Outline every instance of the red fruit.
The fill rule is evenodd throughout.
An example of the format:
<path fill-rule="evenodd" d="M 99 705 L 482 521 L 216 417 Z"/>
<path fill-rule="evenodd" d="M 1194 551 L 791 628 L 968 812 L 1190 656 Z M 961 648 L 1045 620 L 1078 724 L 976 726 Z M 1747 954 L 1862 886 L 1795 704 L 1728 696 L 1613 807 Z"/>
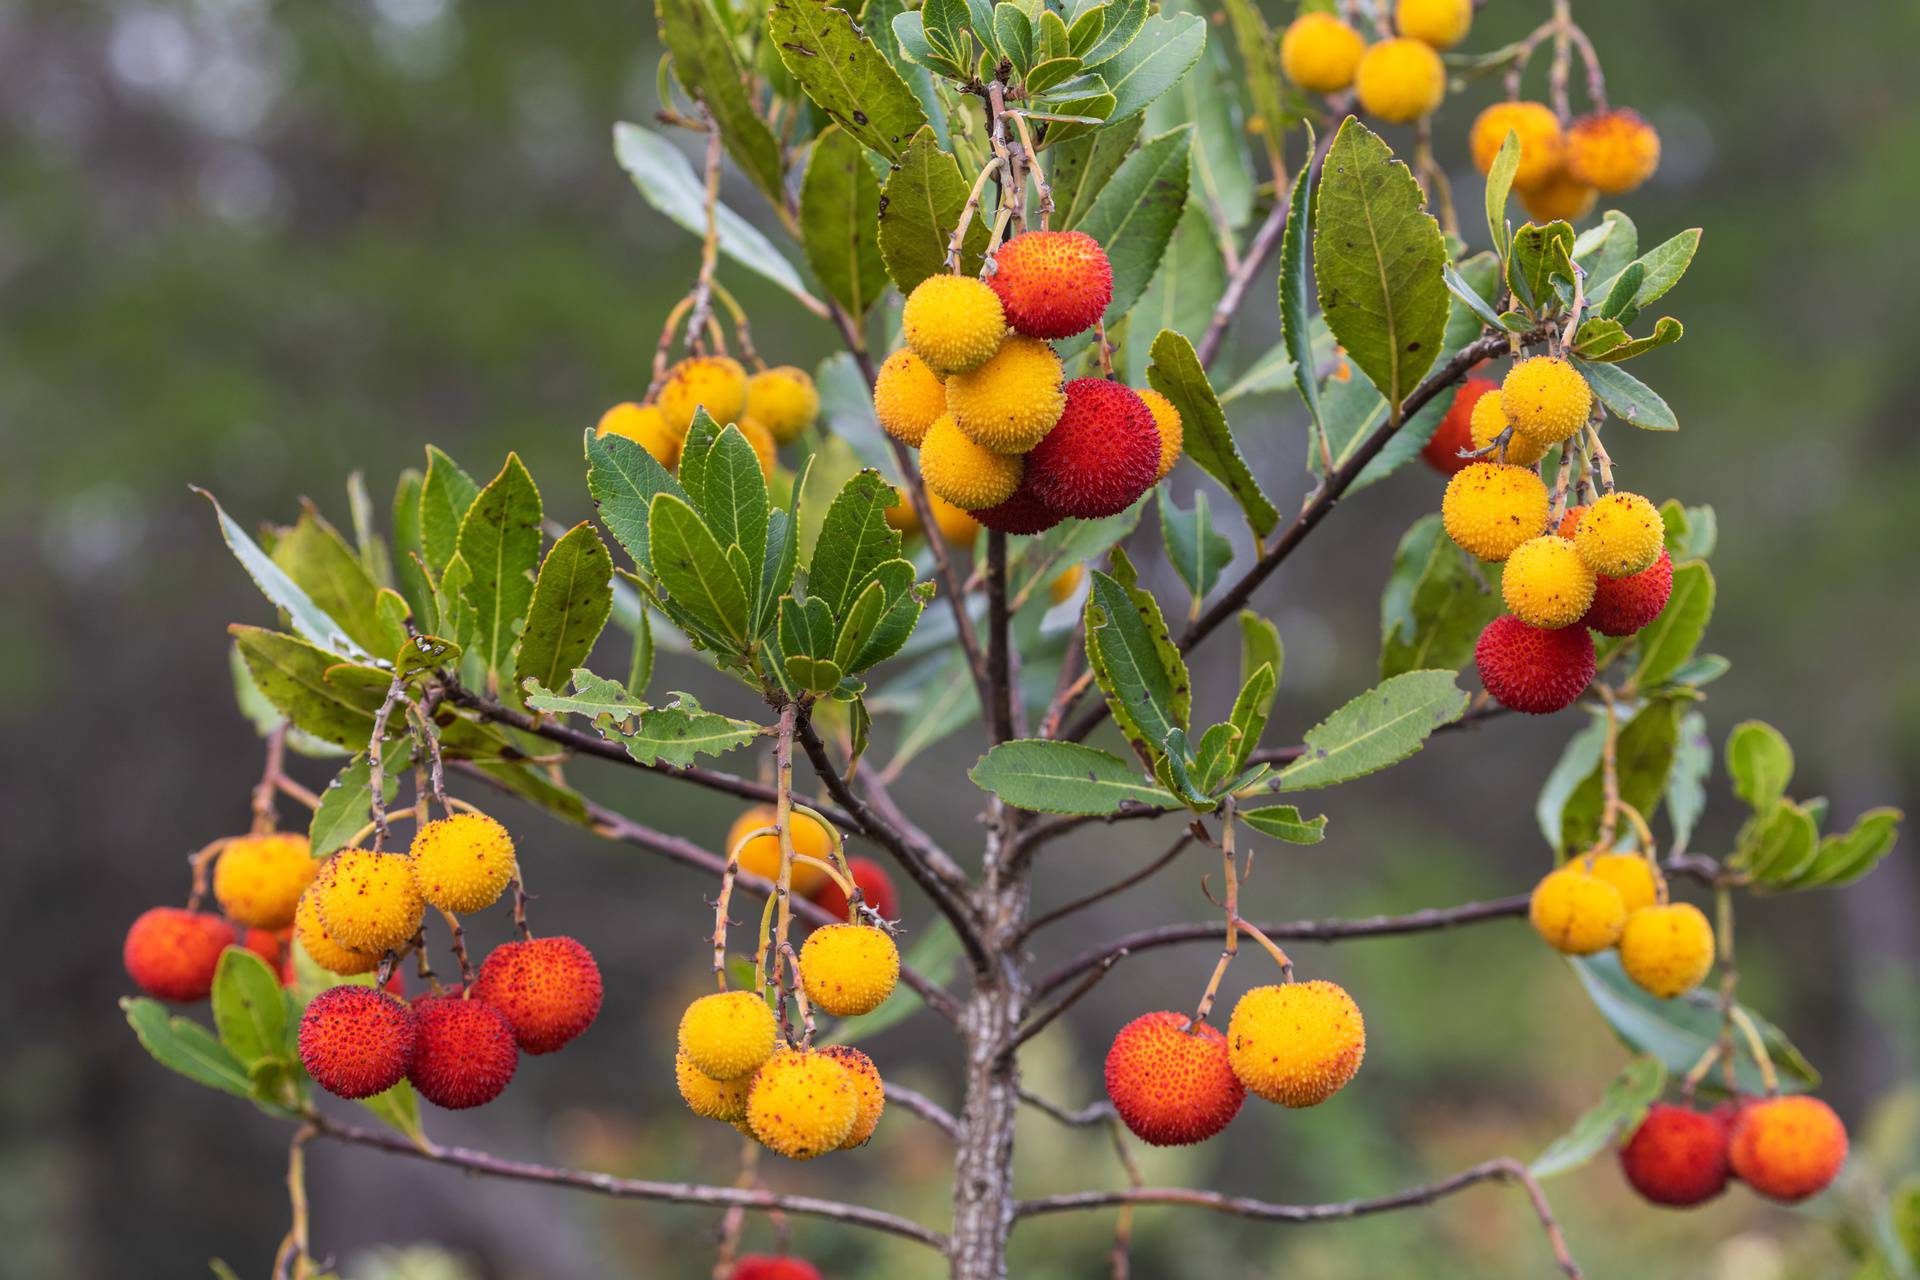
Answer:
<path fill-rule="evenodd" d="M 281 979 L 284 986 L 289 981 L 291 927 L 285 929 L 275 930 L 248 928 L 244 936 L 243 945 L 267 963 Z"/>
<path fill-rule="evenodd" d="M 1571 705 L 1594 679 L 1597 656 L 1591 635 L 1582 625 L 1550 630 L 1532 627 L 1511 615 L 1502 615 L 1487 626 L 1476 643 L 1475 660 L 1485 688 L 1503 707 L 1528 714 L 1550 714 Z"/>
<path fill-rule="evenodd" d="M 1474 404 L 1488 391 L 1497 390 L 1499 384 L 1489 379 L 1471 377 L 1460 386 L 1439 425 L 1422 449 L 1422 457 L 1434 469 L 1445 475 L 1453 475 L 1475 459 L 1460 456 L 1460 450 L 1473 448 L 1470 421 Z"/>
<path fill-rule="evenodd" d="M 131 926 L 123 944 L 123 962 L 131 979 L 149 996 L 180 1003 L 192 1003 L 208 996 L 222 950 L 236 941 L 235 931 L 227 921 L 215 915 L 177 908 L 157 907 L 144 912 Z"/>
<path fill-rule="evenodd" d="M 1121 1119 L 1141 1139 L 1158 1147 L 1198 1143 L 1219 1133 L 1237 1114 L 1245 1098 L 1245 1088 L 1230 1066 L 1226 1037 L 1221 1031 L 1201 1023 L 1189 1033 L 1187 1015 L 1163 1011 L 1144 1014 L 1120 1029 L 1106 1057 L 1105 1078 L 1108 1095 Z"/>
<path fill-rule="evenodd" d="M 1641 572 L 1620 578 L 1597 576 L 1593 602 L 1580 624 L 1609 636 L 1626 636 L 1636 633 L 1654 620 L 1664 608 L 1671 594 L 1673 581 L 1673 565 L 1668 551 L 1663 548 L 1654 564 Z"/>
<path fill-rule="evenodd" d="M 385 1091 L 406 1076 L 416 1043 L 416 1021 L 413 1011 L 397 997 L 364 985 L 339 985 L 321 992 L 308 1004 L 298 1030 L 298 1051 L 304 1067 L 318 1085 L 339 1097 L 354 1099 L 367 1098 Z"/>
<path fill-rule="evenodd" d="M 1121 384 L 1099 378 L 1080 378 L 1066 384 L 1066 405 L 1057 424 L 1026 457 L 1026 480 L 1041 503 L 1062 515 L 1091 519 L 1117 514 L 1132 505 L 1156 480 L 1160 454 L 1160 438 L 1150 409 L 1137 393 Z"/>
<path fill-rule="evenodd" d="M 1655 1104 L 1619 1153 L 1626 1180 L 1651 1203 L 1673 1207 L 1693 1206 L 1720 1195 L 1729 1178 L 1728 1129 L 1716 1116 L 1666 1104 Z"/>
<path fill-rule="evenodd" d="M 512 1025 L 501 1010 L 479 999 L 450 996 L 425 996 L 412 1005 L 418 1032 L 407 1076 L 421 1096 L 441 1107 L 453 1110 L 475 1107 L 491 1101 L 505 1088 L 516 1070 L 518 1055 Z"/>
<path fill-rule="evenodd" d="M 729 1275 L 729 1280 L 822 1280 L 821 1273 L 811 1264 L 803 1260 L 786 1256 L 748 1255 L 738 1259 Z"/>
<path fill-rule="evenodd" d="M 1756 1100 L 1741 1110 L 1733 1126 L 1730 1151 L 1732 1170 L 1756 1192 L 1771 1199 L 1789 1203 L 1804 1200 L 1825 1189 L 1839 1173 L 1848 1155 L 1848 1137 L 1844 1124 L 1825 1102 L 1803 1095 Z"/>
<path fill-rule="evenodd" d="M 888 920 L 899 919 L 899 896 L 884 867 L 870 858 L 851 858 L 848 863 L 855 884 L 862 892 L 864 902 Z M 846 919 L 849 906 L 847 897 L 830 878 L 821 887 L 813 897 L 817 905 L 840 920 Z"/>
<path fill-rule="evenodd" d="M 1013 495 L 994 507 L 971 512 L 974 519 L 988 528 L 1011 535 L 1029 535 L 1043 532 L 1057 525 L 1065 517 L 1041 501 L 1032 489 L 1030 469 Z"/>
<path fill-rule="evenodd" d="M 1020 234 L 1004 243 L 995 256 L 996 271 L 985 278 L 1000 299 L 1007 321 L 1019 334 L 1046 339 L 1071 337 L 1094 326 L 1112 300 L 1113 273 L 1110 263 L 1099 243 L 1086 233 L 1037 230 Z"/>
<path fill-rule="evenodd" d="M 601 1007 L 604 990 L 600 971 L 589 949 L 571 937 L 555 936 L 500 945 L 486 958 L 474 985 L 474 997 L 498 1008 L 507 1017 L 519 1048 L 531 1054 L 553 1053 L 591 1026 Z"/>

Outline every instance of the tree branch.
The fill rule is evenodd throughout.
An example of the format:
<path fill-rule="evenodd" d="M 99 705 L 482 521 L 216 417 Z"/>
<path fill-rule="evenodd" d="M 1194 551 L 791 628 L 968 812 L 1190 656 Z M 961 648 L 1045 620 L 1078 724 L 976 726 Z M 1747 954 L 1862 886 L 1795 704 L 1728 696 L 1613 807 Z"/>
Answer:
<path fill-rule="evenodd" d="M 885 1096 L 888 1102 L 899 1106 L 939 1129 L 950 1139 L 957 1138 L 959 1130 L 956 1117 L 922 1093 L 887 1080 L 883 1085 Z"/>
<path fill-rule="evenodd" d="M 1167 851 L 1150 863 L 1125 877 L 1031 919 L 1021 931 L 1021 939 L 1025 938 L 1044 927 L 1096 904 L 1144 881 L 1174 861 L 1193 839 L 1191 832 L 1185 832 Z"/>

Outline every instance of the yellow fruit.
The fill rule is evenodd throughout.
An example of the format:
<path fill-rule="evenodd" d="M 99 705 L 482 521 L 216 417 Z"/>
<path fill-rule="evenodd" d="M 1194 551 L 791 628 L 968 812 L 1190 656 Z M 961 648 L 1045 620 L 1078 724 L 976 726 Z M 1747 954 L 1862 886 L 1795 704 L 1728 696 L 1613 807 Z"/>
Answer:
<path fill-rule="evenodd" d="M 1442 510 L 1444 528 L 1459 546 L 1483 560 L 1502 561 L 1524 542 L 1540 534 L 1545 526 L 1549 503 L 1547 488 L 1536 473 L 1523 467 L 1477 461 L 1465 467 L 1450 480 L 1443 497 Z"/>
<path fill-rule="evenodd" d="M 737 420 L 744 408 L 747 389 L 747 375 L 738 361 L 726 356 L 698 356 L 682 360 L 671 369 L 656 398 L 667 427 L 683 440 L 697 410 L 703 408 L 718 425 L 724 426 Z"/>
<path fill-rule="evenodd" d="M 969 440 L 949 413 L 934 422 L 921 445 L 921 474 L 928 491 L 972 512 L 991 508 L 1011 496 L 1019 486 L 1025 468 L 1021 456 L 996 453 Z"/>
<path fill-rule="evenodd" d="M 1485 392 L 1474 403 L 1470 417 L 1470 435 L 1474 449 L 1483 449 L 1492 444 L 1508 424 L 1501 402 L 1500 392 L 1496 389 Z M 1547 446 L 1539 446 L 1515 432 L 1509 439 L 1503 460 L 1516 466 L 1531 467 L 1544 455 Z M 1499 460 L 1498 455 L 1488 455 L 1488 460 Z"/>
<path fill-rule="evenodd" d="M 777 459 L 775 439 L 770 430 L 752 417 L 743 416 L 734 424 L 754 451 L 764 478 L 768 480 L 772 479 Z"/>
<path fill-rule="evenodd" d="M 1085 566 L 1076 562 L 1056 577 L 1049 585 L 1049 598 L 1051 603 L 1057 606 L 1073 598 L 1085 576 Z"/>
<path fill-rule="evenodd" d="M 325 861 L 313 885 L 319 917 L 327 933 L 342 946 L 357 951 L 380 953 L 402 947 L 420 928 L 424 905 L 413 878 L 411 861 L 403 854 L 347 848 Z"/>
<path fill-rule="evenodd" d="M 351 976 L 374 972 L 382 960 L 382 953 L 357 951 L 343 946 L 328 933 L 319 915 L 315 892 L 310 888 L 301 898 L 296 908 L 294 930 L 296 939 L 316 965 L 330 973 L 343 976 Z"/>
<path fill-rule="evenodd" d="M 1562 169 L 1557 169 L 1538 185 L 1518 189 L 1520 200 L 1530 219 L 1539 224 L 1560 221 L 1575 223 L 1588 214 L 1597 202 L 1598 194 L 1594 188 L 1571 177 Z"/>
<path fill-rule="evenodd" d="M 1165 478 L 1182 455 L 1184 439 L 1183 421 L 1177 408 L 1161 393 L 1150 388 L 1139 390 L 1138 394 L 1151 411 L 1161 444 L 1160 460 L 1155 482 Z"/>
<path fill-rule="evenodd" d="M 1610 578 L 1627 577 L 1649 568 L 1658 560 L 1665 541 L 1665 524 L 1657 508 L 1642 495 L 1621 491 L 1601 497 L 1583 511 L 1573 542 L 1583 560 L 1592 571 Z"/>
<path fill-rule="evenodd" d="M 903 335 L 909 348 L 933 370 L 947 375 L 977 368 L 997 352 L 1008 329 L 998 294 L 984 281 L 968 276 L 944 274 L 932 276 L 921 282 L 907 299 L 902 313 Z"/>
<path fill-rule="evenodd" d="M 1361 59 L 1355 75 L 1357 96 L 1365 112 L 1389 123 L 1409 123 L 1435 110 L 1444 96 L 1446 84 L 1445 67 L 1432 47 L 1418 39 L 1397 38 L 1380 41 L 1369 47 Z"/>
<path fill-rule="evenodd" d="M 948 501 L 937 494 L 928 493 L 929 504 L 937 527 L 943 540 L 951 547 L 972 548 L 981 527 L 971 512 Z"/>
<path fill-rule="evenodd" d="M 1554 631 L 1578 622 L 1591 605 L 1596 587 L 1596 579 L 1570 541 L 1553 534 L 1543 534 L 1529 540 L 1511 552 L 1502 575 L 1502 596 L 1507 609 L 1530 626 Z"/>
<path fill-rule="evenodd" d="M 752 1082 L 751 1074 L 731 1080 L 716 1080 L 700 1071 L 684 1050 L 677 1050 L 675 1057 L 676 1082 L 683 1100 L 694 1114 L 705 1118 L 732 1123 L 745 1119 L 747 1098 Z"/>
<path fill-rule="evenodd" d="M 1593 398 L 1589 385 L 1567 360 L 1553 356 L 1536 356 L 1519 361 L 1507 374 L 1501 386 L 1502 409 L 1517 432 L 1539 445 L 1550 446 L 1569 439 L 1587 424 Z"/>
<path fill-rule="evenodd" d="M 1611 883 L 1620 894 L 1629 916 L 1642 908 L 1654 905 L 1659 900 L 1662 877 L 1646 857 L 1638 853 L 1614 852 L 1593 857 L 1582 864 L 1592 874 Z"/>
<path fill-rule="evenodd" d="M 1243 995 L 1233 1010 L 1227 1032 L 1230 1066 L 1247 1089 L 1265 1099 L 1294 1109 L 1319 1104 L 1344 1087 L 1359 1069 L 1365 1053 L 1366 1035 L 1361 1010 L 1344 989 L 1328 981 L 1313 981 L 1258 987 Z"/>
<path fill-rule="evenodd" d="M 726 839 L 729 852 L 737 850 L 738 869 L 772 881 L 778 878 L 781 856 L 778 839 L 769 833 L 740 844 L 748 831 L 774 825 L 776 812 L 773 806 L 761 805 L 748 808 L 735 820 Z M 828 861 L 834 846 L 832 834 L 812 818 L 796 811 L 791 814 L 791 838 L 795 854 Z M 809 864 L 794 862 L 790 877 L 792 892 L 807 898 L 829 881 L 825 872 Z"/>
<path fill-rule="evenodd" d="M 885 431 L 902 442 L 917 449 L 934 421 L 946 412 L 946 392 L 941 377 L 909 349 L 902 348 L 889 356 L 877 374 L 874 393 L 876 416 Z"/>
<path fill-rule="evenodd" d="M 1570 176 L 1607 194 L 1618 194 L 1637 188 L 1657 169 L 1661 148 L 1658 133 L 1632 110 L 1617 109 L 1585 116 L 1575 121 L 1567 134 L 1566 165 Z"/>
<path fill-rule="evenodd" d="M 1508 133 L 1515 134 L 1520 146 L 1520 155 L 1513 181 L 1514 188 L 1524 191 L 1548 182 L 1559 170 L 1564 149 L 1564 140 L 1559 120 L 1546 105 L 1536 102 L 1497 102 L 1481 112 L 1472 125 L 1469 141 L 1473 162 L 1482 175 L 1488 173 Z"/>
<path fill-rule="evenodd" d="M 694 1068 L 715 1081 L 734 1081 L 751 1074 L 767 1061 L 774 1050 L 777 1027 L 774 1011 L 755 992 L 731 991 L 701 996 L 686 1009 L 679 1025 L 678 1045 Z"/>
<path fill-rule="evenodd" d="M 838 1062 L 822 1053 L 783 1049 L 772 1056 L 754 1077 L 748 1100 L 748 1122 L 755 1137 L 773 1151 L 796 1160 L 811 1159 L 839 1148 L 851 1132 L 859 1113 L 859 1100 L 852 1075 Z"/>
<path fill-rule="evenodd" d="M 1712 968 L 1715 946 L 1713 931 L 1704 913 L 1690 903 L 1647 906 L 1631 914 L 1619 939 L 1621 967 L 1636 984 L 1658 998 L 1672 998 L 1696 987 Z"/>
<path fill-rule="evenodd" d="M 744 408 L 745 415 L 766 427 L 778 444 L 790 443 L 817 418 L 820 406 L 818 391 L 811 377 L 805 370 L 792 366 L 778 366 L 756 373 L 749 379 Z"/>
<path fill-rule="evenodd" d="M 1544 940 L 1563 954 L 1589 955 L 1615 944 L 1626 922 L 1626 911 L 1620 892 L 1612 883 L 1589 872 L 1577 863 L 1571 863 L 1543 877 L 1531 894 L 1529 914 L 1532 925 Z"/>
<path fill-rule="evenodd" d="M 213 875 L 213 893 L 225 912 L 236 923 L 260 929 L 282 929 L 293 922 L 298 902 L 319 871 L 319 863 L 311 857 L 307 837 L 295 834 L 248 835 L 231 840 L 220 853 Z"/>
<path fill-rule="evenodd" d="M 632 441 L 643 448 L 663 466 L 672 469 L 677 463 L 685 430 L 675 431 L 667 427 L 666 418 L 657 404 L 641 405 L 629 402 L 614 406 L 602 416 L 596 430 L 596 436 L 618 435 Z"/>
<path fill-rule="evenodd" d="M 885 517 L 888 525 L 908 537 L 920 533 L 921 527 L 917 513 L 910 501 L 903 497 L 901 501 L 886 508 Z"/>
<path fill-rule="evenodd" d="M 1401 36 L 1420 40 L 1438 49 L 1447 49 L 1459 43 L 1469 31 L 1473 14 L 1473 0 L 1398 0 L 1395 15 L 1395 26 Z"/>
<path fill-rule="evenodd" d="M 1289 79 L 1304 91 L 1322 94 L 1339 92 L 1351 85 L 1366 43 L 1355 29 L 1330 14 L 1314 12 L 1302 15 L 1288 26 L 1281 39 L 1280 54 L 1282 68 Z"/>
<path fill-rule="evenodd" d="M 1022 454 L 1036 445 L 1057 422 L 1065 405 L 1064 378 L 1061 361 L 1046 341 L 1017 335 L 1008 338 L 990 358 L 972 370 L 951 375 L 946 386 L 947 410 L 961 430 L 972 442 L 1000 454 Z"/>
<path fill-rule="evenodd" d="M 885 931 L 868 925 L 834 924 L 815 929 L 800 950 L 800 967 L 803 986 L 814 1007 L 837 1017 L 855 1017 L 871 1012 L 889 997 L 899 977 L 900 959 L 896 945 Z"/>
<path fill-rule="evenodd" d="M 456 914 L 481 910 L 495 904 L 518 870 L 513 841 L 503 824 L 481 813 L 462 813 L 421 826 L 409 847 L 414 881 L 425 902 Z"/>
<path fill-rule="evenodd" d="M 845 1150 L 863 1145 L 870 1140 L 884 1111 L 885 1103 L 884 1082 L 870 1057 L 852 1046 L 836 1045 L 820 1050 L 821 1055 L 835 1061 L 847 1071 L 853 1083 L 858 1104 L 854 1123 L 838 1149 Z"/>

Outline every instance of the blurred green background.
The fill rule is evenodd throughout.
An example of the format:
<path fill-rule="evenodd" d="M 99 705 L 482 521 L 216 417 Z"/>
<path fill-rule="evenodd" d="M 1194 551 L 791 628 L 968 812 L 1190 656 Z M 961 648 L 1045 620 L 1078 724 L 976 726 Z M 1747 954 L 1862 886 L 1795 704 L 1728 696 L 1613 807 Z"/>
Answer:
<path fill-rule="evenodd" d="M 229 697 L 225 623 L 270 620 L 187 484 L 210 487 L 243 522 L 290 519 L 304 495 L 344 523 L 343 480 L 357 467 L 380 495 L 432 439 L 482 476 L 519 449 L 560 520 L 587 515 L 578 433 L 607 405 L 642 393 L 660 320 L 691 278 L 696 242 L 643 205 L 609 155 L 612 122 L 651 117 L 657 52 L 652 14 L 637 2 L 0 0 L 0 532 L 7 620 L 0 635 L 6 1054 L 0 1070 L 0 1272 L 25 1277 L 199 1276 L 213 1254 L 261 1276 L 285 1227 L 282 1125 L 155 1067 L 118 1015 L 120 935 L 139 909 L 184 896 L 186 852 L 243 824 L 260 748 Z M 1719 607 L 1707 647 L 1734 660 L 1706 707 L 1718 742 L 1739 718 L 1769 718 L 1799 749 L 1798 795 L 1827 794 L 1842 823 L 1873 803 L 1916 808 L 1920 686 L 1907 652 L 1917 626 L 1914 401 L 1920 109 L 1911 70 L 1920 6 L 1617 2 L 1577 6 L 1599 43 L 1616 101 L 1647 113 L 1667 144 L 1658 178 L 1626 202 L 1647 243 L 1704 224 L 1702 255 L 1669 305 L 1689 337 L 1635 367 L 1679 412 L 1679 436 L 1609 438 L 1632 486 L 1719 509 Z M 1295 959 L 1356 992 L 1372 1031 L 1366 1069 L 1336 1103 L 1305 1115 L 1252 1106 L 1222 1141 L 1144 1158 L 1146 1176 L 1286 1200 L 1372 1195 L 1500 1153 L 1533 1154 L 1595 1098 L 1624 1057 L 1568 972 L 1515 921 L 1418 939 L 1300 948 Z M 1920 887 L 1909 840 L 1870 880 L 1847 891 L 1741 904 L 1744 991 L 1813 1057 L 1862 1154 L 1839 1190 L 1796 1212 L 1736 1192 L 1701 1212 L 1672 1215 L 1634 1201 L 1608 1159 L 1548 1187 L 1593 1277 L 1851 1276 L 1840 1239 L 1916 1159 Z M 655 1177 L 733 1179 L 735 1135 L 688 1121 L 672 1094 L 670 1033 L 678 1004 L 702 982 L 703 881 L 528 814 L 515 813 L 543 927 L 587 940 L 608 972 L 607 1012 L 568 1053 L 529 1062 L 504 1100 L 481 1113 L 428 1118 L 440 1138 Z M 1328 843 L 1265 858 L 1246 899 L 1268 918 L 1388 912 L 1518 891 L 1548 864 L 1531 801 L 1573 723 L 1565 718 L 1455 736 L 1388 775 L 1326 795 Z M 589 1200 L 325 1146 L 312 1159 L 315 1242 L 353 1277 L 703 1276 L 715 1214 Z M 1434 1209 L 1345 1225 L 1290 1229 L 1148 1209 L 1136 1223 L 1137 1276 L 1542 1275 L 1550 1265 L 1521 1196 L 1483 1188 Z M 1373 676 L 1379 587 L 1404 526 L 1438 502 L 1434 476 L 1412 468 L 1346 504 L 1260 598 L 1289 647 L 1274 741 L 1289 740 Z M 1098 1060 L 1114 1027 L 1144 1008 L 1186 1004 L 1212 958 L 1205 947 L 1139 957 L 1026 1053 L 1028 1083 L 1074 1106 L 1098 1096 Z M 944 1222 L 949 1158 L 936 1132 L 900 1115 L 860 1154 L 768 1178 Z M 582 765 L 576 780 L 632 815 L 718 844 L 733 811 L 713 797 Z M 1089 913 L 1038 950 L 1058 960 L 1103 933 L 1207 914 L 1192 864 Z M 1019 1147 L 1024 1190 L 1118 1184 L 1104 1139 L 1025 1117 Z M 1161 837 L 1136 824 L 1065 843 L 1047 858 L 1036 901 L 1057 903 L 1159 852 Z M 957 849 L 973 834 L 965 733 L 924 759 L 897 794 Z M 1015 1237 L 1016 1276 L 1100 1275 L 1112 1215 L 1052 1219 Z M 723 266 L 769 359 L 810 365 L 833 349 L 832 332 L 746 274 Z M 936 1270 L 916 1249 L 801 1220 L 793 1243 L 835 1277 L 914 1277 Z M 1244 402 L 1235 424 L 1285 510 L 1303 494 L 1301 422 L 1284 400 Z M 884 1071 L 954 1104 L 953 1041 L 925 1017 L 870 1042 Z M 1478 197 L 1463 131 L 1493 87 L 1482 82 L 1442 112 L 1437 136 L 1465 209 Z M 1469 44 L 1488 48 L 1546 16 L 1545 0 L 1491 0 Z M 1271 287 L 1255 287 L 1228 358 L 1242 365 L 1277 335 Z M 1719 778 L 1699 850 L 1724 851 L 1736 819 Z M 659 684 L 740 701 L 681 662 Z M 1229 987 L 1263 978 L 1251 957 Z"/>

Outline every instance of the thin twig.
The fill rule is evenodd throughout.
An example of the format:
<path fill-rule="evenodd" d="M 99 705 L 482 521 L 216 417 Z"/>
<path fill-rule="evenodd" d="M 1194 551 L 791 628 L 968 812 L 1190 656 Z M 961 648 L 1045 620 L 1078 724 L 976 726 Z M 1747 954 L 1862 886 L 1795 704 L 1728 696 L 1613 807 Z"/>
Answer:
<path fill-rule="evenodd" d="M 1146 880 L 1174 861 L 1194 839 L 1190 831 L 1184 833 L 1159 857 L 1127 876 L 1031 919 L 1024 927 L 1020 935 L 1022 939 L 1047 926 L 1120 893 Z"/>
<path fill-rule="evenodd" d="M 957 1138 L 959 1133 L 958 1121 L 953 1114 L 918 1091 L 888 1080 L 883 1084 L 885 1096 L 889 1104 L 896 1105 L 912 1113 L 941 1131 L 950 1139 Z"/>
<path fill-rule="evenodd" d="M 1002 1057 L 1010 1056 L 1028 1041 L 1036 1036 L 1092 990 L 1098 983 L 1125 955 L 1123 950 L 1105 957 L 1100 964 L 1082 977 L 1079 983 L 1053 1004 L 1028 1021 L 1001 1050 Z"/>

